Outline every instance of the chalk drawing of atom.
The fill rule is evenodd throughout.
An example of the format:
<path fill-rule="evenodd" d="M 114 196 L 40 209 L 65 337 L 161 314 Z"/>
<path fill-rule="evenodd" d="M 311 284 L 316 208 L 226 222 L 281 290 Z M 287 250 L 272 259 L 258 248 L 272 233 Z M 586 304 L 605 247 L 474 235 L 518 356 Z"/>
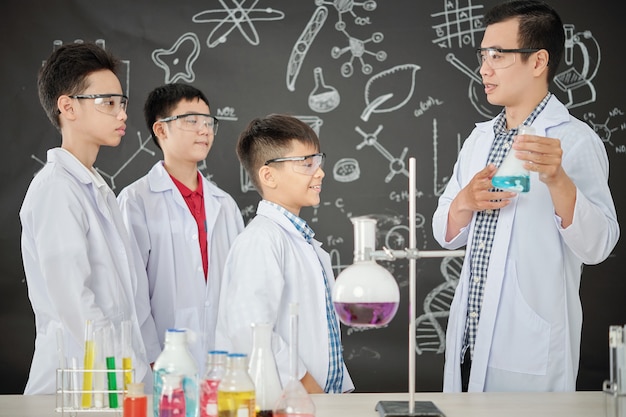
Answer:
<path fill-rule="evenodd" d="M 241 34 L 250 44 L 255 46 L 259 44 L 259 37 L 253 22 L 282 20 L 284 17 L 284 12 L 268 8 L 254 8 L 260 0 L 254 0 L 249 7 L 243 7 L 247 0 L 230 0 L 231 6 L 227 5 L 225 0 L 218 0 L 224 9 L 217 10 L 205 10 L 193 16 L 192 21 L 196 23 L 217 23 L 217 26 L 209 33 L 206 43 L 209 49 L 226 42 L 228 36 L 234 29 L 238 29 Z"/>

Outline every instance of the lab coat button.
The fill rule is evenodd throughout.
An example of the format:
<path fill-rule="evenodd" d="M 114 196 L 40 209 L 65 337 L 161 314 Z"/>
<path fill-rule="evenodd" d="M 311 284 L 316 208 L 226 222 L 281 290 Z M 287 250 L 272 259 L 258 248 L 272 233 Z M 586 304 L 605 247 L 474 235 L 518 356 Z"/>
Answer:
<path fill-rule="evenodd" d="M 193 234 L 192 237 L 193 240 L 197 240 L 198 238 L 199 237 L 195 234 Z"/>

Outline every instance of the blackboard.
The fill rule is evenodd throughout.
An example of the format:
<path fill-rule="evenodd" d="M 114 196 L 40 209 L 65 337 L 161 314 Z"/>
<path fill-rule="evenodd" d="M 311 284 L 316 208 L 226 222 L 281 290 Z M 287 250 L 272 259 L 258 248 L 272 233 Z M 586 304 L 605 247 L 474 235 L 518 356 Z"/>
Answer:
<path fill-rule="evenodd" d="M 475 51 L 483 36 L 482 16 L 496 1 L 411 1 L 217 0 L 121 1 L 61 0 L 52 2 L 14 0 L 3 3 L 4 20 L 0 32 L 5 45 L 0 69 L 3 137 L 1 157 L 0 324 L 4 336 L 0 346 L 0 393 L 22 393 L 33 352 L 34 322 L 21 262 L 18 211 L 29 183 L 46 158 L 46 150 L 61 143 L 37 101 L 36 72 L 54 48 L 70 42 L 94 41 L 123 59 L 122 85 L 130 97 L 128 131 L 120 147 L 102 150 L 95 164 L 116 192 L 146 172 L 162 156 L 150 140 L 140 112 L 147 93 L 157 85 L 177 81 L 187 82 L 205 91 L 222 123 L 212 151 L 201 166 L 202 172 L 234 197 L 248 221 L 253 215 L 259 198 L 240 168 L 233 149 L 238 134 L 251 118 L 277 112 L 291 113 L 310 123 L 319 134 L 327 158 L 321 204 L 301 212 L 332 256 L 336 273 L 351 263 L 353 247 L 351 216 L 372 215 L 378 219 L 379 245 L 401 250 L 408 245 L 408 157 L 417 159 L 417 249 L 439 249 L 430 229 L 431 217 L 462 143 L 475 122 L 490 118 L 499 110 L 487 104 L 478 81 Z M 626 108 L 623 72 L 623 43 L 626 33 L 621 16 L 611 1 L 550 0 L 561 13 L 567 34 L 566 58 L 551 89 L 580 118 L 593 126 L 605 144 L 611 165 L 610 182 L 619 216 L 626 211 L 625 193 L 622 186 L 626 154 Z M 398 314 L 387 328 L 365 331 L 343 328 L 345 358 L 359 392 L 407 391 L 408 367 L 408 261 L 382 262 L 399 281 L 402 303 Z M 598 266 L 584 266 L 581 290 L 584 313 L 583 339 L 578 389 L 597 391 L 608 374 L 608 325 L 626 323 L 624 265 L 624 245 L 620 242 L 611 257 Z M 417 266 L 418 340 L 416 389 L 423 392 L 441 390 L 443 358 L 442 333 L 445 329 L 448 305 L 461 265 L 457 258 L 419 260 Z"/>

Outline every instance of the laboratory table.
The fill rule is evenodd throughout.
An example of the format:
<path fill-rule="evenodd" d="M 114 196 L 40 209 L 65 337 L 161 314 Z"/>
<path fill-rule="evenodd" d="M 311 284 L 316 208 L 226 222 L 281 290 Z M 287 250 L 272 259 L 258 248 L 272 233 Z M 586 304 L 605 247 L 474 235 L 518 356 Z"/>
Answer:
<path fill-rule="evenodd" d="M 414 401 L 431 401 L 448 417 L 543 417 L 605 417 L 606 395 L 600 391 L 582 391 L 566 393 L 415 393 Z M 316 406 L 316 417 L 376 417 L 380 414 L 374 410 L 378 401 L 408 401 L 409 393 L 353 393 L 351 394 L 317 394 L 311 396 Z M 70 414 L 55 411 L 55 395 L 40 396 L 0 395 L 0 417 L 52 417 L 69 416 Z M 93 417 L 117 416 L 121 413 L 91 412 L 78 412 L 76 416 Z"/>

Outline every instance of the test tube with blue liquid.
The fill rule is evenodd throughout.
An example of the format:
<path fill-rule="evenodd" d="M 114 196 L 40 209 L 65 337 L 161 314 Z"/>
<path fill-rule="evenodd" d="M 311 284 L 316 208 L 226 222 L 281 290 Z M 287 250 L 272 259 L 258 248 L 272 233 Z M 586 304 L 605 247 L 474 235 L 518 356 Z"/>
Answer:
<path fill-rule="evenodd" d="M 516 151 L 511 147 L 492 180 L 492 185 L 499 189 L 516 192 L 528 192 L 530 189 L 530 174 L 528 170 L 524 168 L 524 162 L 515 156 Z M 521 125 L 518 129 L 517 135 L 535 135 L 535 129 L 531 126 Z"/>

